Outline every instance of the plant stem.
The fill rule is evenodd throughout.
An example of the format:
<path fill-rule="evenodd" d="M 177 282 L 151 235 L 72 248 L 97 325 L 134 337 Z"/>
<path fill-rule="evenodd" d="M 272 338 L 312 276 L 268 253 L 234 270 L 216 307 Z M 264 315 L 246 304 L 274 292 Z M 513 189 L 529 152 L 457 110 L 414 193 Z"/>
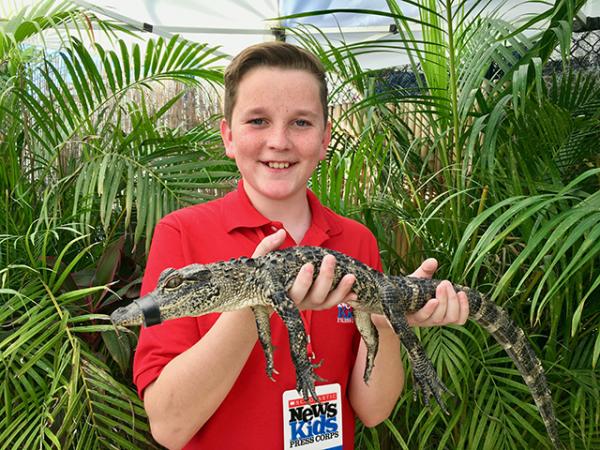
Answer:
<path fill-rule="evenodd" d="M 455 172 L 452 168 L 455 163 L 460 163 L 462 156 L 459 141 L 459 134 L 458 93 L 456 67 L 456 62 L 452 8 L 452 0 L 446 0 L 446 15 L 448 38 L 448 56 L 450 84 L 450 94 L 452 121 L 452 129 L 450 135 L 449 147 L 452 154 L 447 156 L 450 162 L 448 178 L 452 181 L 447 185 L 453 186 L 458 193 L 461 185 L 462 172 Z M 457 221 L 457 218 L 462 217 L 460 196 L 457 196 L 451 201 L 453 229 L 457 239 L 460 233 Z"/>
<path fill-rule="evenodd" d="M 454 31 L 452 19 L 452 0 L 446 0 L 446 12 L 448 31 L 448 54 L 449 70 L 451 95 L 452 125 L 452 142 L 454 150 L 454 161 L 459 162 L 462 158 L 462 156 L 458 138 L 459 134 L 459 126 L 457 82 L 456 67 L 456 59 L 454 43 Z"/>

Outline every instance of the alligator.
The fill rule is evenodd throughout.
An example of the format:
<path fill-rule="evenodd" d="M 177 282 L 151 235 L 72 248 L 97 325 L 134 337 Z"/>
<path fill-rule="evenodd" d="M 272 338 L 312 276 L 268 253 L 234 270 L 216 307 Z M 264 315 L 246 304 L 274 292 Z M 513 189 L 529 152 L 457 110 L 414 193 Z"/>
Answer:
<path fill-rule="evenodd" d="M 312 364 L 307 353 L 307 338 L 300 312 L 287 293 L 301 267 L 307 262 L 319 267 L 324 256 L 331 253 L 336 259 L 334 287 L 345 274 L 353 274 L 356 280 L 352 288 L 358 298 L 350 304 L 354 311 L 355 323 L 367 347 L 367 361 L 363 380 L 368 383 L 378 348 L 378 332 L 371 321 L 370 314 L 385 314 L 406 350 L 412 366 L 416 394 L 420 391 L 427 406 L 432 396 L 447 414 L 442 394 L 449 391 L 441 381 L 418 339 L 407 323 L 406 314 L 416 311 L 434 296 L 440 280 L 387 275 L 377 271 L 357 260 L 339 252 L 318 247 L 292 247 L 255 258 L 244 257 L 205 265 L 194 264 L 178 269 L 166 269 L 160 275 L 156 289 L 127 306 L 116 309 L 111 316 L 112 323 L 119 326 L 154 325 L 170 319 L 229 311 L 250 307 L 255 316 L 259 339 L 265 354 L 267 375 L 273 379 L 274 368 L 269 317 L 272 309 L 280 316 L 288 330 L 291 354 L 297 377 L 297 389 L 307 401 L 311 395 L 318 402 L 314 383 L 321 380 L 314 372 L 320 363 Z M 455 290 L 466 292 L 469 305 L 469 319 L 476 322 L 492 335 L 513 360 L 530 390 L 554 447 L 563 448 L 558 436 L 558 427 L 548 384 L 541 364 L 523 332 L 510 317 L 507 312 L 475 290 L 454 284 Z"/>

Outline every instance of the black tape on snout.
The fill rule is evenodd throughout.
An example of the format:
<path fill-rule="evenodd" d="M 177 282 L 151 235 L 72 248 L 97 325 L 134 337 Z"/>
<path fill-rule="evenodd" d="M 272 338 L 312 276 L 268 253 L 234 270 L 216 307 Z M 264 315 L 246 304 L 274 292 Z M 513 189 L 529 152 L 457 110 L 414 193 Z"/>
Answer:
<path fill-rule="evenodd" d="M 161 319 L 160 310 L 156 302 L 149 296 L 145 296 L 133 301 L 139 307 L 142 312 L 143 316 L 143 322 L 145 327 L 156 325 L 162 323 Z"/>

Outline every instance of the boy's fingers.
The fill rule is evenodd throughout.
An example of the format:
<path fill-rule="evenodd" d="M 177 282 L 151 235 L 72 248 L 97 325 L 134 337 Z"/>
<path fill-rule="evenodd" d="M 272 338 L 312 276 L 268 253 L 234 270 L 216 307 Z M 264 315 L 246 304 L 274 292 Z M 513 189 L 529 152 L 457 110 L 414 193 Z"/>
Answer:
<path fill-rule="evenodd" d="M 327 309 L 342 303 L 347 303 L 356 300 L 357 298 L 356 294 L 352 292 L 352 287 L 356 278 L 353 274 L 348 274 L 343 277 L 335 288 L 331 291 L 327 293 L 325 298 L 318 303 L 318 309 Z"/>
<path fill-rule="evenodd" d="M 344 297 L 342 303 L 348 303 L 353 302 L 358 300 L 358 295 L 351 291 Z M 352 282 L 352 286 L 354 281 L 354 279 Z"/>
<path fill-rule="evenodd" d="M 294 302 L 298 305 L 303 302 L 311 287 L 313 283 L 314 266 L 309 263 L 302 266 L 293 284 L 288 293 Z"/>
<path fill-rule="evenodd" d="M 469 317 L 469 306 L 467 294 L 464 292 L 458 292 L 458 298 L 460 306 L 460 312 L 457 324 L 464 325 L 467 321 Z"/>
<path fill-rule="evenodd" d="M 436 297 L 439 301 L 439 304 L 430 319 L 432 325 L 441 325 L 453 322 L 452 316 L 456 321 L 458 314 L 458 302 L 456 294 L 450 282 L 446 281 L 442 281 L 436 290 Z"/>
<path fill-rule="evenodd" d="M 331 290 L 335 273 L 335 269 L 336 261 L 334 256 L 330 255 L 326 255 L 323 259 L 319 269 L 319 273 L 306 297 L 303 301 L 310 303 L 310 308 L 320 307 L 324 303 L 326 298 Z"/>
<path fill-rule="evenodd" d="M 444 316 L 436 315 L 437 311 L 431 316 L 435 324 L 453 324 L 464 325 L 468 319 L 469 313 L 469 307 L 466 293 L 462 292 L 456 292 L 453 286 L 450 282 L 444 281 L 438 288 L 441 292 L 435 294 L 441 297 L 446 297 L 446 308 Z"/>
<path fill-rule="evenodd" d="M 356 296 L 352 291 L 352 287 L 356 278 L 352 274 L 345 275 L 334 289 L 332 289 L 335 272 L 335 257 L 328 255 L 323 260 L 319 270 L 318 276 L 314 279 L 314 267 L 308 264 L 302 267 L 292 287 L 289 292 L 290 296 L 299 307 L 301 309 L 314 309 L 318 310 L 330 308 L 342 302 L 347 302 L 356 300 Z"/>
<path fill-rule="evenodd" d="M 411 277 L 426 278 L 431 278 L 437 269 L 438 263 L 435 258 L 429 258 L 423 261 L 418 269 L 410 275 Z"/>
<path fill-rule="evenodd" d="M 439 304 L 439 301 L 436 297 L 435 299 L 431 299 L 419 310 L 413 313 L 407 315 L 407 321 L 410 326 L 422 326 L 421 324 L 429 320 Z"/>
<path fill-rule="evenodd" d="M 272 251 L 277 249 L 284 242 L 286 234 L 286 230 L 281 229 L 276 232 L 262 239 L 256 248 L 252 256 L 253 257 L 263 256 Z"/>
<path fill-rule="evenodd" d="M 459 320 L 460 314 L 460 310 L 461 306 L 458 298 L 458 294 L 453 291 L 448 294 L 448 299 L 446 312 L 445 317 L 445 322 L 451 324 L 457 324 Z"/>
<path fill-rule="evenodd" d="M 426 327 L 453 324 L 464 325 L 468 319 L 469 315 L 469 306 L 467 296 L 464 292 L 455 292 L 454 288 L 450 282 L 444 280 L 436 290 L 436 298 L 430 300 L 418 311 L 412 314 L 407 315 L 407 320 L 410 326 Z"/>

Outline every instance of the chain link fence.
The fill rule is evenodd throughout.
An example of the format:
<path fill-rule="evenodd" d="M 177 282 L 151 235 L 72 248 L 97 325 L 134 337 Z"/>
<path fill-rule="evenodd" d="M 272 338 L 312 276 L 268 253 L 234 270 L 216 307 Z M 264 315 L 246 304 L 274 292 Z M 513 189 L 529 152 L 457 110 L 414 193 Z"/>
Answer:
<path fill-rule="evenodd" d="M 572 70 L 583 71 L 600 72 L 600 30 L 574 32 L 570 51 L 567 59 L 567 63 Z M 544 68 L 544 73 L 547 74 L 561 72 L 565 69 L 562 56 L 557 48 Z"/>
<path fill-rule="evenodd" d="M 544 75 L 549 76 L 553 74 L 559 75 L 566 70 L 594 72 L 600 74 L 600 30 L 573 31 L 571 47 L 564 60 L 560 49 L 556 49 L 544 66 Z M 382 94 L 387 92 L 391 95 L 402 95 L 402 92 L 417 94 L 419 89 L 417 76 L 409 65 L 379 70 L 375 76 L 375 93 Z M 332 104 L 351 103 L 355 98 L 355 93 L 347 92 L 343 95 L 339 95 L 332 99 Z M 496 79 L 501 77 L 502 72 L 498 66 L 493 64 L 486 75 L 488 79 Z"/>

